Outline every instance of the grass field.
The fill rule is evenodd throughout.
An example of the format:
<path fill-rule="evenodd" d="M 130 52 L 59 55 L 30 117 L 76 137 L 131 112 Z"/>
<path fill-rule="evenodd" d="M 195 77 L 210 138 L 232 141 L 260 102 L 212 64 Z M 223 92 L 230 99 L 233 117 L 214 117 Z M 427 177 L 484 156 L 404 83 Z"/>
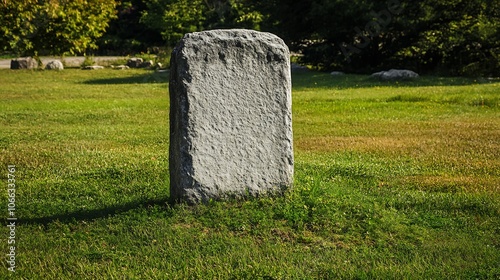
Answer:
<path fill-rule="evenodd" d="M 9 227 L 1 227 L 0 252 L 3 256 L 0 278 L 35 279 L 500 279 L 500 81 L 426 77 L 410 82 L 381 82 L 354 75 L 338 77 L 317 73 L 293 74 L 293 109 L 295 160 L 295 186 L 286 196 L 256 200 L 217 202 L 196 206 L 168 205 L 168 148 L 168 84 L 166 75 L 136 70 L 123 71 L 105 70 L 93 72 L 71 69 L 60 72 L 0 70 L 0 153 L 2 189 L 0 209 L 6 223 L 8 216 L 8 165 L 15 165 L 16 202 L 15 215 L 18 219 L 15 230 L 16 273 L 8 272 Z"/>

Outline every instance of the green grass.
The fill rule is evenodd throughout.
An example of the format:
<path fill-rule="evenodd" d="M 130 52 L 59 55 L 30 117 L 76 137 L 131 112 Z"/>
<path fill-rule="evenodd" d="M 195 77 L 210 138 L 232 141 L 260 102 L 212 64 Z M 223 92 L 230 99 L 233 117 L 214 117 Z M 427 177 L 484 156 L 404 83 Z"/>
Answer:
<path fill-rule="evenodd" d="M 16 214 L 19 219 L 16 230 L 17 270 L 14 275 L 8 272 L 6 261 L 0 270 L 0 279 L 15 276 L 19 279 L 490 279 L 500 279 L 500 80 L 423 77 L 417 81 L 387 83 L 352 75 L 337 77 L 316 73 L 293 74 L 293 108 L 295 159 L 295 187 L 283 197 L 212 203 L 196 206 L 168 205 L 168 86 L 166 73 L 155 74 L 141 70 L 117 71 L 112 70 L 88 71 L 70 69 L 62 72 L 0 70 L 0 160 L 3 170 L 0 174 L 4 191 L 0 204 L 7 219 L 7 165 L 16 164 Z M 8 227 L 0 229 L 2 254 L 8 254 Z"/>

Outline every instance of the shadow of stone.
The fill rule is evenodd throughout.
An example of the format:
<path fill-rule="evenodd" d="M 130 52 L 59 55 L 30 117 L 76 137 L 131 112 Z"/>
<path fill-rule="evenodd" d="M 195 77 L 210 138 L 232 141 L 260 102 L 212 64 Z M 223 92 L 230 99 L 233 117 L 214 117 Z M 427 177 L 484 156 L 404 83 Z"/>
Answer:
<path fill-rule="evenodd" d="M 163 72 L 153 72 L 144 74 L 125 77 L 109 78 L 93 79 L 82 82 L 85 84 L 103 85 L 104 84 L 136 84 L 159 83 L 168 83 L 169 79 L 169 71 Z M 116 70 L 119 71 L 121 70 Z"/>
<path fill-rule="evenodd" d="M 171 204 L 170 199 L 166 197 L 159 199 L 153 199 L 145 201 L 140 201 L 127 203 L 122 205 L 118 205 L 100 209 L 75 211 L 70 213 L 58 214 L 49 216 L 23 219 L 24 218 L 19 218 L 19 224 L 35 224 L 39 225 L 46 226 L 51 223 L 57 221 L 63 223 L 68 223 L 78 221 L 90 221 L 115 215 L 129 211 L 133 209 L 155 207 L 153 206 L 165 207 Z"/>

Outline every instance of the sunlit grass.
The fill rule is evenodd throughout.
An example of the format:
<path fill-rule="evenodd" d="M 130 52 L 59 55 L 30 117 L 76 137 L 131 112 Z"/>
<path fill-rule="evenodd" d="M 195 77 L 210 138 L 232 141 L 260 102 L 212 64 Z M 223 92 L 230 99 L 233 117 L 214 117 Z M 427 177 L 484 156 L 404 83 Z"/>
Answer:
<path fill-rule="evenodd" d="M 59 72 L 0 70 L 0 161 L 4 167 L 14 163 L 17 168 L 16 212 L 19 222 L 16 233 L 17 251 L 17 278 L 24 279 L 397 279 L 495 279 L 500 277 L 500 117 L 500 81 L 426 77 L 415 81 L 383 82 L 356 75 L 338 77 L 312 72 L 293 75 L 293 101 L 295 164 L 295 187 L 283 197 L 211 203 L 194 207 L 168 204 L 168 74 L 134 70 L 124 71 L 106 70 L 93 72 L 73 69 Z M 6 253 L 8 228 L 2 227 L 0 250 Z M 6 264 L 0 272 L 1 279 L 9 277 Z M 7 211 L 6 191 L 0 202 Z M 0 176 L 6 185 L 6 171 Z"/>

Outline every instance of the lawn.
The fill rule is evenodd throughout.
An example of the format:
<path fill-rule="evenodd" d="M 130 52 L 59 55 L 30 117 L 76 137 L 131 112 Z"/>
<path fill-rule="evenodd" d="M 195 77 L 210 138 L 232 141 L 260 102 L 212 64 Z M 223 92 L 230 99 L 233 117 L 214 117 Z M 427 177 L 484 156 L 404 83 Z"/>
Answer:
<path fill-rule="evenodd" d="M 8 177 L 15 178 L 15 273 L 8 272 L 11 228 L 1 227 L 0 250 L 4 256 L 0 278 L 37 279 L 500 279 L 500 80 L 424 77 L 416 81 L 382 82 L 355 75 L 336 77 L 321 73 L 299 73 L 293 75 L 293 112 L 295 159 L 295 187 L 283 197 L 212 203 L 195 206 L 169 204 L 168 134 L 168 76 L 164 73 L 153 73 L 142 70 L 113 70 L 87 71 L 70 69 L 59 72 L 0 70 L 0 135 L 2 195 L 0 200 L 4 221 L 8 224 Z M 15 165 L 14 171 L 9 174 L 9 165 Z"/>

